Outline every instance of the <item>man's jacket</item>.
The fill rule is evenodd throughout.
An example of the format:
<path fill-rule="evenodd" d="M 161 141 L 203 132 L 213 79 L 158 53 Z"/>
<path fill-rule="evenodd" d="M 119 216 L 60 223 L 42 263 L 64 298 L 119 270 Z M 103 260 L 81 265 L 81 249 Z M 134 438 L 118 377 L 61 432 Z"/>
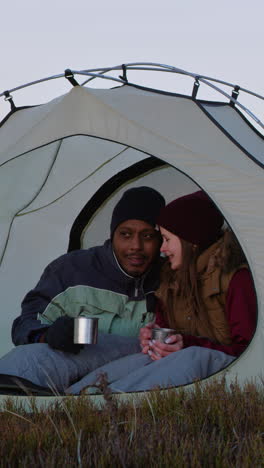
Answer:
<path fill-rule="evenodd" d="M 104 245 L 91 248 L 87 250 L 77 250 L 64 255 L 55 260 L 47 266 L 36 287 L 27 294 L 22 303 L 22 314 L 13 322 L 12 333 L 12 338 L 15 345 L 27 344 L 33 341 L 32 337 L 38 332 L 50 325 L 59 317 L 66 314 L 72 317 L 83 316 L 95 316 L 99 318 L 99 332 L 131 336 L 137 336 L 140 328 L 154 318 L 154 291 L 158 286 L 160 266 L 160 260 L 147 272 L 142 277 L 131 277 L 122 270 L 113 253 L 111 243 L 108 239 Z"/>

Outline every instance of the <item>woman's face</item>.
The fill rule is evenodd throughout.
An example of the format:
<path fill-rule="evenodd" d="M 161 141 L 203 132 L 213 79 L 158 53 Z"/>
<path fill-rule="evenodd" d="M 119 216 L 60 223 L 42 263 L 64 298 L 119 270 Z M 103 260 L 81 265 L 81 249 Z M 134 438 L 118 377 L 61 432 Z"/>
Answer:
<path fill-rule="evenodd" d="M 162 227 L 160 227 L 160 230 L 163 241 L 161 246 L 160 251 L 167 256 L 170 263 L 171 267 L 172 270 L 176 270 L 181 265 L 182 261 L 182 246 L 180 238 L 174 234 L 168 231 Z"/>

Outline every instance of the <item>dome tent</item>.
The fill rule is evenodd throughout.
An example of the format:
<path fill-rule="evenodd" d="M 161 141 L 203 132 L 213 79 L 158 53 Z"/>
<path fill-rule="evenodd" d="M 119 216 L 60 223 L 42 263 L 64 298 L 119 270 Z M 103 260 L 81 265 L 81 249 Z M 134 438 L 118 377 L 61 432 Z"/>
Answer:
<path fill-rule="evenodd" d="M 255 285 L 258 303 L 258 323 L 254 337 L 246 351 L 225 370 L 228 379 L 238 378 L 240 382 L 260 376 L 264 368 L 260 357 L 263 352 L 264 281 L 263 224 L 262 217 L 264 145 L 263 137 L 238 109 L 237 87 L 228 101 L 204 101 L 197 98 L 198 84 L 209 80 L 204 77 L 190 74 L 195 80 L 192 96 L 169 93 L 132 84 L 126 79 L 129 66 L 115 67 L 123 70 L 123 76 L 113 81 L 121 82 L 121 86 L 110 89 L 96 89 L 78 85 L 74 77 L 78 74 L 93 78 L 97 75 L 105 78 L 109 69 L 104 69 L 98 73 L 91 71 L 64 73 L 74 86 L 69 92 L 43 105 L 17 109 L 9 92 L 3 93 L 11 104 L 11 112 L 3 121 L 0 128 L 0 190 L 1 194 L 0 241 L 0 283 L 2 303 L 0 356 L 12 348 L 10 331 L 13 320 L 20 312 L 20 303 L 26 292 L 35 285 L 45 266 L 51 261 L 68 250 L 98 245 L 108 237 L 112 208 L 123 191 L 131 186 L 142 185 L 153 186 L 162 192 L 167 201 L 201 188 L 207 193 L 222 212 L 227 222 L 234 232 L 247 257 Z M 180 74 L 179 70 L 170 67 L 169 71 Z"/>

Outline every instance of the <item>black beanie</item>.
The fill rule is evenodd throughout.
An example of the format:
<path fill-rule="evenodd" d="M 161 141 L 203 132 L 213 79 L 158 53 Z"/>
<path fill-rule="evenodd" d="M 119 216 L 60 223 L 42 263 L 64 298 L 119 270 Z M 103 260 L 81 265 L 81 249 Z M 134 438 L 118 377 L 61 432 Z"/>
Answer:
<path fill-rule="evenodd" d="M 113 210 L 112 218 L 110 228 L 111 238 L 112 238 L 115 230 L 119 224 L 129 219 L 141 220 L 155 227 L 157 218 L 161 210 L 165 205 L 165 198 L 157 191 L 149 187 L 143 186 L 141 187 L 131 188 L 125 192 Z"/>

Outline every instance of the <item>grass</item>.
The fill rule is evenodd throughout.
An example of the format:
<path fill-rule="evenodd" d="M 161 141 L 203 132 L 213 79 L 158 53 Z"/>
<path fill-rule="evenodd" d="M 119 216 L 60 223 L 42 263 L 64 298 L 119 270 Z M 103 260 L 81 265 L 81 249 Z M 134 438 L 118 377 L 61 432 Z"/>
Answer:
<path fill-rule="evenodd" d="M 0 441 L 0 467 L 101 467 L 211 467 L 264 467 L 264 391 L 250 383 L 241 388 L 236 382 L 227 390 L 225 381 L 209 383 L 205 388 L 198 383 L 190 390 L 181 389 L 177 392 L 170 390 L 162 392 L 152 391 L 138 401 L 119 402 L 108 390 L 104 383 L 105 405 L 100 409 L 93 404 L 90 398 L 84 395 L 77 398 L 67 397 L 42 410 L 37 408 L 34 398 L 30 400 L 32 411 L 27 410 L 13 398 L 7 398 L 1 408 Z"/>

